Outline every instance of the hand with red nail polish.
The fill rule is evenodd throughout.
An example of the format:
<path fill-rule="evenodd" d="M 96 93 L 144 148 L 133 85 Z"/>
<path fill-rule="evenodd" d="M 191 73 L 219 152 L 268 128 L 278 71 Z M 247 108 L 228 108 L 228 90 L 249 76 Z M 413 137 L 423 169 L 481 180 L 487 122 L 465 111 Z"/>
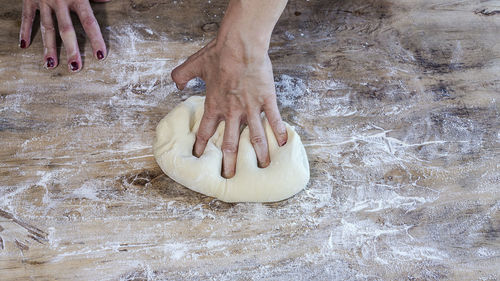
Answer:
<path fill-rule="evenodd" d="M 261 118 L 261 112 L 264 112 L 273 130 L 277 143 L 281 146 L 287 142 L 287 133 L 277 106 L 272 67 L 270 59 L 267 53 L 272 31 L 286 4 L 287 0 L 259 0 L 247 1 L 231 0 L 216 39 L 187 59 L 184 63 L 173 70 L 172 77 L 178 88 L 182 90 L 190 80 L 196 77 L 202 78 L 206 83 L 206 91 L 205 110 L 198 130 L 196 134 L 196 139 L 193 149 L 193 153 L 197 158 L 202 155 L 209 140 L 215 132 L 220 121 L 225 120 L 225 127 L 222 146 L 223 157 L 222 170 L 222 176 L 226 178 L 232 178 L 236 172 L 236 163 L 240 132 L 240 125 L 247 124 L 250 132 L 250 139 L 255 151 L 259 167 L 264 168 L 268 166 L 272 160 L 269 155 L 268 143 Z"/>
<path fill-rule="evenodd" d="M 75 12 L 78 16 L 84 29 L 90 40 L 93 49 L 94 55 L 98 60 L 104 59 L 106 55 L 106 47 L 100 29 L 88 0 L 23 0 L 22 19 L 21 25 L 19 46 L 26 49 L 31 43 L 31 37 L 32 27 L 35 16 L 37 10 L 40 10 L 40 18 L 42 38 L 44 49 L 44 66 L 49 69 L 55 68 L 58 64 L 56 42 L 56 33 L 55 24 L 52 15 L 56 15 L 58 29 L 66 51 L 68 69 L 73 72 L 81 70 L 82 62 L 75 31 L 70 16 L 70 12 Z M 106 2 L 111 0 L 97 0 L 93 2 Z"/>

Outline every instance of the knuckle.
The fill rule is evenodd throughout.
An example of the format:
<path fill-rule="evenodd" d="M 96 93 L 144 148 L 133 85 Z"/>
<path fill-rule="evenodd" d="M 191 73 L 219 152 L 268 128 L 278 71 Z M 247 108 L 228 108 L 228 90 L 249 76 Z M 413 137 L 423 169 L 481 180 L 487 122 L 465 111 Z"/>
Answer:
<path fill-rule="evenodd" d="M 224 116 L 226 120 L 239 119 L 242 114 L 241 114 L 240 110 L 233 108 L 230 107 L 228 111 L 224 114 Z"/>
<path fill-rule="evenodd" d="M 278 119 L 279 120 L 273 120 L 271 124 L 272 127 L 276 130 L 278 134 L 282 135 L 286 134 L 286 130 L 284 125 L 282 121 Z"/>
<path fill-rule="evenodd" d="M 266 141 L 264 137 L 260 135 L 255 135 L 257 136 L 252 136 L 250 140 L 253 146 L 257 145 L 258 146 L 263 145 L 267 142 Z"/>
<path fill-rule="evenodd" d="M 171 76 L 174 82 L 179 83 L 184 83 L 186 82 L 184 78 L 183 80 L 183 73 L 181 68 L 180 67 L 176 67 L 171 73 Z"/>
<path fill-rule="evenodd" d="M 284 130 L 278 130 L 277 133 L 280 138 L 285 138 L 287 137 L 287 133 L 286 129 L 282 129 Z"/>
<path fill-rule="evenodd" d="M 62 7 L 67 6 L 67 4 L 65 0 L 54 0 L 53 2 L 56 7 Z"/>
<path fill-rule="evenodd" d="M 64 24 L 62 25 L 61 25 L 59 29 L 61 34 L 62 36 L 62 34 L 66 34 L 72 31 L 73 30 L 73 26 L 70 24 Z"/>
<path fill-rule="evenodd" d="M 205 115 L 204 117 L 209 120 L 212 120 L 217 119 L 217 109 L 216 105 L 206 105 L 205 110 Z"/>
<path fill-rule="evenodd" d="M 236 143 L 235 143 L 231 141 L 225 141 L 222 143 L 221 150 L 225 153 L 237 153 L 237 147 Z"/>
<path fill-rule="evenodd" d="M 219 71 L 222 73 L 227 74 L 227 73 L 231 73 L 235 70 L 229 65 L 225 64 L 221 64 L 219 67 Z"/>
<path fill-rule="evenodd" d="M 42 23 L 41 25 L 42 31 L 47 32 L 55 32 L 55 29 L 53 25 L 51 24 L 46 23 Z"/>
<path fill-rule="evenodd" d="M 178 79 L 179 71 L 178 67 L 176 67 L 176 68 L 172 70 L 171 75 L 172 78 L 175 82 Z"/>
<path fill-rule="evenodd" d="M 22 21 L 29 21 L 33 20 L 34 16 L 34 13 L 30 11 L 29 12 L 28 10 L 23 13 L 22 14 Z"/>
<path fill-rule="evenodd" d="M 274 105 L 276 102 L 276 93 L 274 88 L 272 88 L 272 91 L 263 98 L 264 104 L 269 105 Z"/>
<path fill-rule="evenodd" d="M 288 139 L 288 135 L 286 131 L 282 132 L 278 132 L 276 136 L 276 140 L 278 141 L 280 145 L 283 145 Z"/>
<path fill-rule="evenodd" d="M 215 110 L 210 110 L 205 112 L 204 117 L 207 121 L 212 122 L 217 122 L 219 120 L 219 116 Z"/>
<path fill-rule="evenodd" d="M 218 108 L 217 103 L 209 100 L 206 100 L 204 107 L 206 118 L 213 119 L 215 119 L 217 116 L 217 112 Z"/>
<path fill-rule="evenodd" d="M 199 131 L 196 135 L 196 140 L 201 143 L 207 143 L 211 136 L 207 135 L 209 134 L 205 132 L 201 132 Z"/>
<path fill-rule="evenodd" d="M 97 23 L 97 22 L 96 18 L 92 15 L 88 15 L 82 18 L 82 25 L 87 28 L 95 26 Z"/>

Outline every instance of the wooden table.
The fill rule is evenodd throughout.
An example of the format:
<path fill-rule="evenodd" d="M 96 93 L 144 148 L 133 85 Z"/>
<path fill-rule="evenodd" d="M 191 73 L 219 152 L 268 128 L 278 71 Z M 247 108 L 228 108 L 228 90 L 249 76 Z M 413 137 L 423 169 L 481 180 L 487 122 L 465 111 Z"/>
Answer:
<path fill-rule="evenodd" d="M 96 62 L 79 24 L 77 30 L 85 68 L 78 74 L 67 73 L 63 48 L 59 48 L 62 65 L 50 72 L 43 68 L 40 30 L 35 30 L 32 45 L 25 51 L 17 47 L 22 3 L 4 0 L 0 4 L 0 203 L 0 280 L 160 280 L 164 279 L 221 280 L 275 279 L 280 280 L 339 280 L 442 279 L 497 280 L 500 275 L 500 126 L 499 122 L 500 64 L 500 4 L 496 1 L 291 0 L 275 30 L 270 50 L 282 116 L 301 134 L 311 163 L 311 180 L 306 190 L 286 201 L 270 204 L 229 204 L 189 191 L 162 174 L 153 157 L 151 147 L 157 122 L 177 104 L 191 95 L 204 95 L 204 82 L 194 80 L 184 92 L 176 91 L 169 71 L 214 37 L 228 1 L 148 0 L 114 1 L 93 6 L 110 52 L 105 62 Z"/>

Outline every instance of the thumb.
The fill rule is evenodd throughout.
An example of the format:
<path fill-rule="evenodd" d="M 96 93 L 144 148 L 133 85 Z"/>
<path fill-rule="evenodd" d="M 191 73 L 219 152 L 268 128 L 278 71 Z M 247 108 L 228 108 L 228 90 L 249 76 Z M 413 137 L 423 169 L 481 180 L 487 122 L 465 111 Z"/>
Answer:
<path fill-rule="evenodd" d="M 201 66 L 199 60 L 196 58 L 191 58 L 191 57 L 182 64 L 177 67 L 172 71 L 171 76 L 176 85 L 179 90 L 183 90 L 188 82 L 193 79 L 201 76 Z"/>

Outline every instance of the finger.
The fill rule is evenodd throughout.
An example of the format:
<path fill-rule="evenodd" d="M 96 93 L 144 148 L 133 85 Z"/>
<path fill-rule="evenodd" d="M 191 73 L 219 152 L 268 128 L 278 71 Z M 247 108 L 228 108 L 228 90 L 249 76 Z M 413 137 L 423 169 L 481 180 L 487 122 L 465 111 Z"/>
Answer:
<path fill-rule="evenodd" d="M 56 67 L 58 64 L 57 58 L 56 39 L 55 29 L 52 15 L 52 11 L 50 7 L 46 4 L 40 2 L 40 7 L 41 29 L 42 39 L 44 47 L 44 66 L 49 69 Z"/>
<path fill-rule="evenodd" d="M 19 44 L 20 48 L 26 48 L 30 45 L 32 28 L 33 23 L 36 12 L 36 2 L 28 0 L 23 0 L 22 17 L 20 32 L 20 42 Z"/>
<path fill-rule="evenodd" d="M 201 63 L 199 63 L 198 58 L 193 59 L 189 59 L 177 67 L 172 71 L 171 76 L 173 80 L 176 84 L 176 86 L 179 90 L 183 90 L 189 81 L 197 77 L 201 77 Z"/>
<path fill-rule="evenodd" d="M 59 31 L 61 37 L 66 51 L 68 67 L 70 71 L 75 72 L 79 71 L 81 68 L 81 59 L 75 32 L 70 16 L 69 10 L 67 6 L 60 6 L 56 11 L 57 18 Z"/>
<path fill-rule="evenodd" d="M 212 137 L 216 130 L 219 122 L 219 118 L 215 115 L 206 111 L 205 111 L 201 120 L 199 128 L 196 134 L 196 139 L 195 143 L 193 147 L 193 156 L 200 157 L 203 153 L 210 138 Z"/>
<path fill-rule="evenodd" d="M 230 178 L 234 176 L 236 168 L 236 164 L 238 147 L 240 133 L 239 126 L 241 121 L 237 118 L 226 118 L 225 123 L 225 127 L 223 141 L 221 149 L 223 153 L 222 174 L 223 178 Z"/>
<path fill-rule="evenodd" d="M 268 99 L 264 105 L 264 111 L 270 125 L 272 129 L 279 146 L 285 145 L 287 141 L 287 131 L 284 122 L 282 121 L 275 97 Z"/>
<path fill-rule="evenodd" d="M 176 84 L 176 86 L 179 90 L 183 90 L 188 82 L 193 79 L 197 77 L 201 77 L 201 57 L 206 51 L 209 48 L 215 44 L 215 39 L 211 41 L 211 42 L 191 56 L 183 63 L 177 67 L 172 71 L 171 76 L 173 80 Z"/>
<path fill-rule="evenodd" d="M 106 48 L 99 25 L 95 17 L 92 9 L 89 2 L 83 1 L 75 6 L 75 10 L 86 33 L 90 40 L 93 51 L 94 57 L 99 60 L 103 60 L 106 56 Z"/>
<path fill-rule="evenodd" d="M 205 53 L 207 50 L 208 49 L 214 45 L 215 45 L 216 41 L 215 39 L 212 39 L 208 44 L 199 50 L 195 53 L 188 57 L 188 59 L 184 62 L 188 63 L 193 61 Z"/>
<path fill-rule="evenodd" d="M 254 148 L 257 158 L 259 168 L 264 168 L 268 166 L 270 162 L 269 152 L 267 140 L 264 129 L 262 125 L 262 121 L 260 117 L 260 113 L 249 113 L 247 117 L 248 125 L 250 132 L 250 140 Z"/>

